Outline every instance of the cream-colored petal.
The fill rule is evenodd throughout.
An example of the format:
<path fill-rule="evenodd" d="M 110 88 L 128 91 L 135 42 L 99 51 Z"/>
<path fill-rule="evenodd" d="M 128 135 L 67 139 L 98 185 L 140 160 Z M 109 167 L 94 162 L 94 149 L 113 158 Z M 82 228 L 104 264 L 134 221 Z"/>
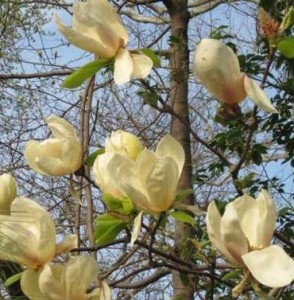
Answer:
<path fill-rule="evenodd" d="M 148 211 L 148 207 L 150 202 L 145 194 L 145 190 L 141 183 L 139 179 L 139 174 L 137 171 L 137 160 L 136 163 L 128 157 L 117 154 L 113 154 L 113 156 L 109 163 L 108 170 L 109 173 L 112 174 L 113 179 L 119 187 L 135 204 L 139 209 Z M 138 160 L 139 158 L 145 150 L 143 150 L 139 155 Z M 147 165 L 146 168 L 150 168 Z"/>
<path fill-rule="evenodd" d="M 65 291 L 63 291 L 60 281 L 60 277 L 59 277 L 63 270 L 63 267 L 60 265 L 54 265 L 46 264 L 40 273 L 39 278 L 39 287 L 41 292 L 51 300 L 62 300 L 60 299 L 68 300 L 64 297 L 65 295 Z"/>
<path fill-rule="evenodd" d="M 26 144 L 24 152 L 24 156 L 29 166 L 35 171 L 41 174 L 45 174 L 39 167 L 36 162 L 36 157 L 40 156 L 39 155 L 40 143 L 39 143 L 35 141 L 31 140 L 26 143 Z"/>
<path fill-rule="evenodd" d="M 159 157 L 167 156 L 171 157 L 177 164 L 178 165 L 179 175 L 180 176 L 184 165 L 185 159 L 185 155 L 184 150 L 181 144 L 174 138 L 169 134 L 166 134 L 160 141 L 157 146 L 156 151 L 156 155 L 161 156 Z"/>
<path fill-rule="evenodd" d="M 99 273 L 99 267 L 96 260 L 91 256 L 77 256 L 75 257 L 71 257 L 64 267 L 64 270 L 62 276 L 62 288 L 66 296 L 66 300 L 80 300 L 85 298 L 86 293 L 87 289 L 92 282 L 96 279 Z"/>
<path fill-rule="evenodd" d="M 237 265 L 240 263 L 235 259 L 233 258 L 229 252 L 228 252 L 222 239 L 221 233 L 220 228 L 221 230 L 221 216 L 214 201 L 209 204 L 207 211 L 206 220 L 207 232 L 210 240 L 213 245 L 233 264 Z"/>
<path fill-rule="evenodd" d="M 122 189 L 119 187 L 119 183 L 116 181 L 111 169 L 110 170 L 109 165 L 112 159 L 113 159 L 114 153 L 109 152 L 101 155 L 98 155 L 96 159 L 95 160 L 93 167 L 94 178 L 95 182 L 100 189 L 105 193 L 109 194 L 116 198 L 120 198 L 120 197 L 123 193 Z"/>
<path fill-rule="evenodd" d="M 243 84 L 243 77 L 240 71 L 239 60 L 231 48 L 227 47 L 225 43 L 215 39 L 203 39 L 198 45 L 195 51 L 193 66 L 193 71 L 195 78 L 199 80 L 201 84 L 203 84 L 212 95 L 222 102 L 230 104 L 235 104 L 244 100 L 246 96 Z"/>
<path fill-rule="evenodd" d="M 87 299 L 94 300 L 111 300 L 112 298 L 111 294 L 111 290 L 106 280 L 102 280 L 100 284 L 101 284 L 101 287 L 95 288 L 91 293 L 87 294 Z"/>
<path fill-rule="evenodd" d="M 67 236 L 60 242 L 60 243 L 56 245 L 55 256 L 56 256 L 62 253 L 66 253 L 72 250 L 73 249 L 78 247 L 78 238 L 76 234 L 72 234 Z"/>
<path fill-rule="evenodd" d="M 243 231 L 242 232 L 240 221 L 238 217 L 238 214 L 234 207 L 234 202 L 231 202 L 226 206 L 224 215 L 222 216 L 221 223 L 221 234 L 222 240 L 227 250 L 233 258 L 241 264 L 242 264 L 242 260 L 241 256 L 248 252 L 248 242 L 246 237 Z"/>
<path fill-rule="evenodd" d="M 114 54 L 110 52 L 108 48 L 101 44 L 96 40 L 89 37 L 83 34 L 78 31 L 72 29 L 65 26 L 59 18 L 55 14 L 55 23 L 58 29 L 65 37 L 68 41 L 77 47 L 78 47 L 84 50 L 92 53 L 97 54 L 104 58 L 112 58 Z"/>
<path fill-rule="evenodd" d="M 267 247 L 270 243 L 271 240 L 274 233 L 276 222 L 276 209 L 275 204 L 268 192 L 266 190 L 262 190 L 258 196 L 256 200 L 256 204 L 260 212 L 258 220 L 259 220 L 259 224 L 257 228 L 257 235 L 258 233 L 257 240 L 257 247 Z"/>
<path fill-rule="evenodd" d="M 131 239 L 130 244 L 133 245 L 134 245 L 134 244 L 138 237 L 140 233 L 141 229 L 142 220 L 143 212 L 141 212 L 135 217 L 134 222 L 133 230 L 131 234 Z"/>
<path fill-rule="evenodd" d="M 73 138 L 77 139 L 76 131 L 72 125 L 64 119 L 56 116 L 54 115 L 52 115 L 48 117 L 46 121 L 48 127 L 52 133 L 53 137 L 58 139 L 67 138 Z"/>
<path fill-rule="evenodd" d="M 110 152 L 117 153 L 122 155 L 126 155 L 130 158 L 134 160 L 137 156 L 142 150 L 143 148 L 141 143 L 139 139 L 134 135 L 130 133 L 126 132 L 122 130 L 117 130 L 114 132 L 112 132 L 111 137 L 107 138 L 106 137 L 105 146 L 105 152 Z"/>
<path fill-rule="evenodd" d="M 244 77 L 244 87 L 248 96 L 255 104 L 266 112 L 273 113 L 279 113 L 271 103 L 264 91 L 261 89 L 255 81 L 251 79 L 246 75 Z"/>
<path fill-rule="evenodd" d="M 82 161 L 81 156 L 82 158 L 81 147 L 79 141 L 75 139 L 48 139 L 39 144 L 31 143 L 27 146 L 26 151 L 26 157 L 30 166 L 36 171 L 43 174 L 54 176 L 61 176 L 66 175 L 72 173 L 80 168 Z"/>
<path fill-rule="evenodd" d="M 12 202 L 16 197 L 16 186 L 15 181 L 13 176 L 9 174 L 4 174 L 0 176 L 0 214 L 9 214 L 10 212 L 10 207 Z"/>
<path fill-rule="evenodd" d="M 154 165 L 153 168 L 146 178 L 146 189 L 150 203 L 149 206 L 151 211 L 160 212 L 166 211 L 170 209 L 175 200 L 177 185 L 178 184 L 179 172 L 178 167 L 175 161 L 170 157 L 166 156 L 158 159 Z M 140 171 L 139 174 L 140 177 Z"/>
<path fill-rule="evenodd" d="M 287 285 L 291 283 L 294 279 L 294 262 L 292 258 L 288 256 L 284 250 L 278 246 L 274 245 L 261 250 L 253 251 L 242 256 L 244 262 L 255 279 L 261 283 L 267 286 L 274 288 L 282 287 Z"/>
<path fill-rule="evenodd" d="M 257 240 L 257 233 L 259 225 L 259 221 L 260 213 L 258 208 L 256 204 L 256 200 L 248 195 L 244 195 L 242 196 L 237 198 L 232 202 L 230 204 L 234 209 L 237 213 L 240 224 L 242 230 L 249 242 L 251 246 L 256 246 Z"/>
<path fill-rule="evenodd" d="M 128 41 L 128 34 L 125 28 L 122 24 L 119 17 L 114 8 L 110 5 L 109 1 L 105 0 L 90 0 L 85 3 L 76 2 L 73 7 L 74 19 L 79 18 L 81 23 L 85 25 L 93 27 L 100 26 L 105 29 L 105 39 L 102 38 L 102 42 L 107 40 L 106 32 L 109 35 L 115 35 L 123 41 L 122 47 L 126 45 Z M 101 32 L 101 33 L 103 37 L 103 32 Z M 78 25 L 76 28 L 78 29 Z"/>
<path fill-rule="evenodd" d="M 144 78 L 148 76 L 152 70 L 153 64 L 152 60 L 147 56 L 143 54 L 131 54 L 131 57 L 133 61 L 133 70 L 131 76 L 133 78 Z"/>
<path fill-rule="evenodd" d="M 13 261 L 31 268 L 36 268 L 45 264 L 53 259 L 55 250 L 55 238 L 56 234 L 55 229 L 55 225 L 48 212 L 32 200 L 22 197 L 18 197 L 13 202 L 11 206 L 11 215 L 9 216 L 0 215 L 0 259 Z"/>
<path fill-rule="evenodd" d="M 118 84 L 123 84 L 129 81 L 130 81 L 132 72 L 133 72 L 133 61 L 128 50 L 121 48 L 118 52 L 115 57 L 114 70 L 114 81 Z"/>
<path fill-rule="evenodd" d="M 29 299 L 34 300 L 38 300 L 42 299 L 47 300 L 51 300 L 50 298 L 46 296 L 40 291 L 39 286 L 39 277 L 42 270 L 35 271 L 31 269 L 28 269 L 23 272 L 20 283 L 22 291 Z"/>

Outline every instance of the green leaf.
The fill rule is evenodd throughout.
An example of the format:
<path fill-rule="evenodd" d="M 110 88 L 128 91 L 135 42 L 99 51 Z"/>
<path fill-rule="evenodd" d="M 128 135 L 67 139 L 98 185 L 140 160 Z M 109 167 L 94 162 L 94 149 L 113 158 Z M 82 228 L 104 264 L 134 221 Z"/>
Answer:
<path fill-rule="evenodd" d="M 108 210 L 117 212 L 128 215 L 134 212 L 135 210 L 135 208 L 132 201 L 128 197 L 124 196 L 118 199 L 119 198 L 115 198 L 110 194 L 104 193 L 102 197 L 102 200 L 105 204 Z"/>
<path fill-rule="evenodd" d="M 237 270 L 233 270 L 225 274 L 222 278 L 222 280 L 226 280 L 239 278 L 237 277 L 242 274 L 242 271 L 238 269 Z"/>
<path fill-rule="evenodd" d="M 148 91 L 142 90 L 137 93 L 137 94 L 142 97 L 144 103 L 149 105 L 154 108 L 157 108 L 158 106 L 157 102 L 158 102 L 159 97 L 157 93 L 154 91 Z"/>
<path fill-rule="evenodd" d="M 96 226 L 94 236 L 96 245 L 101 246 L 111 242 L 115 240 L 116 236 L 126 227 L 126 223 L 120 219 L 112 215 L 108 214 L 106 214 L 99 216 L 96 220 Z"/>
<path fill-rule="evenodd" d="M 142 52 L 152 60 L 154 67 L 160 67 L 161 63 L 160 59 L 158 55 L 156 55 L 154 51 L 148 48 L 145 48 L 141 49 Z"/>
<path fill-rule="evenodd" d="M 6 281 L 4 283 L 5 286 L 7 287 L 11 285 L 20 280 L 23 273 L 24 272 L 20 272 L 20 273 L 15 274 L 6 279 Z"/>
<path fill-rule="evenodd" d="M 194 226 L 196 223 L 196 222 L 192 216 L 188 214 L 181 211 L 175 211 L 168 214 L 175 219 L 175 220 L 190 224 L 190 225 Z"/>
<path fill-rule="evenodd" d="M 186 198 L 194 193 L 193 189 L 186 189 L 182 191 L 176 195 L 176 199 L 175 200 L 176 202 L 180 202 L 186 199 Z"/>
<path fill-rule="evenodd" d="M 294 37 L 289 37 L 281 39 L 278 42 L 277 47 L 282 54 L 283 55 L 286 57 L 291 59 L 294 58 Z"/>
<path fill-rule="evenodd" d="M 82 83 L 95 74 L 104 67 L 110 63 L 110 59 L 100 59 L 91 62 L 81 67 L 69 75 L 65 80 L 62 85 L 62 87 L 71 89 L 79 87 Z"/>
<path fill-rule="evenodd" d="M 85 163 L 87 166 L 92 167 L 94 163 L 96 158 L 97 158 L 97 156 L 105 153 L 105 148 L 100 148 L 102 149 L 97 150 L 92 153 L 86 158 Z"/>

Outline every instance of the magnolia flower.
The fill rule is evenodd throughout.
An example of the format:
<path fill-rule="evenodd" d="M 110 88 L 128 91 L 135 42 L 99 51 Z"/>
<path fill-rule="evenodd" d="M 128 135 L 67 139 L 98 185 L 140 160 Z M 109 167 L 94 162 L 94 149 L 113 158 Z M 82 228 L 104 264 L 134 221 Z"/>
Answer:
<path fill-rule="evenodd" d="M 140 152 L 141 152 L 143 148 L 141 143 L 139 139 L 134 135 L 130 133 L 126 132 L 122 130 L 118 130 L 114 132 L 112 132 L 111 137 L 106 139 L 105 146 L 105 152 L 109 152 L 118 153 L 127 156 L 132 159 L 135 159 Z"/>
<path fill-rule="evenodd" d="M 72 28 L 66 27 L 56 15 L 55 22 L 58 29 L 71 43 L 80 48 L 95 54 L 101 58 L 114 58 L 114 79 L 117 84 L 122 84 L 127 82 L 132 78 L 145 78 L 151 71 L 153 64 L 152 60 L 147 56 L 143 54 L 134 54 L 125 49 L 128 39 L 128 34 L 121 22 L 117 14 L 107 0 L 89 0 L 86 2 L 76 2 L 73 6 L 73 17 Z"/>
<path fill-rule="evenodd" d="M 15 181 L 12 175 L 8 174 L 4 174 L 0 176 L 0 214 L 4 215 L 8 215 L 10 212 L 10 207 L 12 202 L 16 197 L 16 188 Z"/>
<path fill-rule="evenodd" d="M 157 214 L 161 212 L 166 211 L 171 208 L 175 200 L 176 192 L 179 178 L 183 168 L 185 157 L 183 147 L 170 135 L 166 135 L 159 143 L 155 152 L 145 149 L 139 154 L 135 161 L 126 156 L 115 153 L 110 153 L 108 157 L 108 163 L 106 169 L 105 176 L 110 180 L 134 202 L 138 209 L 145 211 L 152 214 Z"/>
<path fill-rule="evenodd" d="M 108 173 L 108 165 L 112 158 L 112 154 L 115 153 L 128 157 L 134 161 L 143 148 L 141 143 L 139 139 L 134 135 L 130 133 L 121 130 L 117 130 L 111 134 L 111 137 L 106 139 L 105 146 L 105 153 L 101 155 L 98 155 L 94 163 L 93 168 L 94 176 L 96 184 L 100 187 L 103 192 L 110 194 L 114 197 L 119 198 L 123 193 L 117 184 L 113 180 L 111 174 Z"/>
<path fill-rule="evenodd" d="M 231 48 L 227 47 L 225 43 L 215 39 L 203 39 L 198 45 L 194 55 L 193 71 L 195 78 L 199 80 L 207 89 L 212 95 L 222 102 L 229 105 L 235 105 L 243 101 L 248 95 L 254 102 L 254 103 L 267 112 L 273 113 L 277 113 L 277 111 L 273 106 L 263 90 L 257 85 L 255 81 L 251 79 L 245 74 L 241 73 L 238 58 Z"/>
<path fill-rule="evenodd" d="M 69 235 L 65 240 L 58 245 L 55 244 L 56 233 L 54 223 L 47 211 L 34 201 L 23 197 L 16 197 L 12 203 L 10 209 L 10 215 L 0 215 L 0 260 L 9 260 L 33 269 L 40 267 L 52 260 L 54 256 L 62 252 L 66 252 L 76 247 L 76 235 Z"/>
<path fill-rule="evenodd" d="M 33 300 L 83 300 L 111 300 L 111 292 L 109 287 L 105 281 L 101 281 L 101 287 L 96 288 L 91 292 L 87 294 L 87 290 L 90 284 L 98 277 L 99 271 L 99 267 L 95 259 L 90 256 L 80 256 L 76 257 L 72 257 L 64 264 L 47 264 L 41 269 L 36 271 L 28 269 L 23 274 L 21 280 L 21 286 L 22 290 L 26 296 Z"/>
<path fill-rule="evenodd" d="M 282 248 L 276 245 L 269 245 L 274 232 L 276 217 L 276 211 L 274 203 L 269 194 L 263 189 L 256 200 L 247 195 L 238 198 L 227 205 L 223 216 L 221 217 L 214 201 L 208 207 L 206 221 L 209 239 L 218 250 L 234 265 L 248 269 L 256 280 L 265 285 L 271 287 L 281 287 L 290 283 L 294 278 L 294 262 L 285 252 Z"/>
<path fill-rule="evenodd" d="M 47 120 L 47 124 L 54 138 L 48 139 L 40 143 L 32 140 L 27 143 L 25 148 L 24 155 L 30 167 L 37 172 L 42 174 L 56 176 L 61 176 L 72 173 L 80 168 L 82 161 L 82 151 L 80 143 L 73 126 L 63 119 L 52 115 Z"/>

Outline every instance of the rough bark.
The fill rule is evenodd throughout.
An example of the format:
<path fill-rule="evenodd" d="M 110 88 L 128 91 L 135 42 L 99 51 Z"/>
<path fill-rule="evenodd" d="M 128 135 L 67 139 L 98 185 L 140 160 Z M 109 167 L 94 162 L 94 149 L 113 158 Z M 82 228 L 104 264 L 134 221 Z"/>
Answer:
<path fill-rule="evenodd" d="M 165 0 L 164 2 L 168 10 L 171 20 L 171 33 L 174 42 L 171 47 L 171 55 L 170 59 L 171 65 L 171 83 L 170 100 L 172 108 L 176 114 L 185 120 L 186 124 L 190 124 L 188 108 L 188 88 L 189 66 L 188 35 L 187 35 L 190 16 L 187 6 L 187 0 Z M 191 150 L 190 135 L 188 129 L 179 118 L 173 116 L 172 121 L 171 134 L 181 143 L 184 148 L 186 158 L 184 167 L 179 184 L 179 190 L 191 188 L 191 179 L 192 175 L 191 160 Z M 188 237 L 193 237 L 193 229 L 190 225 L 180 222 L 176 222 L 175 242 L 178 255 L 183 256 L 187 251 L 189 246 L 186 242 Z M 183 284 L 179 272 L 173 272 L 173 277 L 174 299 L 178 300 L 183 299 L 188 300 L 193 299 L 194 289 L 191 284 Z M 186 198 L 185 203 L 194 205 L 194 196 Z"/>

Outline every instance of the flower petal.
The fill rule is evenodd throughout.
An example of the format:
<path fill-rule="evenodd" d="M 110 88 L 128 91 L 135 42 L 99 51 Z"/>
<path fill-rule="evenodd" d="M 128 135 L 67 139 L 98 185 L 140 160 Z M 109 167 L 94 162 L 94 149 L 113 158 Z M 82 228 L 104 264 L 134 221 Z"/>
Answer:
<path fill-rule="evenodd" d="M 143 54 L 131 54 L 131 57 L 133 61 L 133 70 L 131 76 L 133 78 L 144 78 L 148 76 L 152 70 L 153 64 L 152 60 L 147 56 Z"/>
<path fill-rule="evenodd" d="M 101 155 L 98 155 L 94 162 L 93 169 L 94 176 L 95 182 L 100 189 L 105 193 L 109 194 L 116 198 L 120 198 L 120 197 L 123 193 L 122 189 L 119 186 L 118 182 L 116 181 L 111 169 L 109 169 L 109 165 L 112 159 L 113 159 L 114 153 L 105 153 Z"/>
<path fill-rule="evenodd" d="M 242 256 L 244 262 L 255 279 L 261 283 L 267 286 L 275 288 L 282 287 L 287 285 L 291 283 L 294 279 L 294 262 L 286 253 L 281 247 L 274 245 L 263 249 L 250 252 Z"/>
<path fill-rule="evenodd" d="M 195 78 L 197 78 L 207 89 L 215 97 L 222 102 L 230 104 L 235 104 L 244 100 L 246 96 L 243 84 L 243 78 L 240 69 L 238 58 L 231 48 L 230 48 L 224 43 L 215 39 L 202 39 L 196 49 L 194 56 L 193 70 Z"/>
<path fill-rule="evenodd" d="M 123 41 L 122 47 L 126 45 L 128 41 L 128 34 L 124 26 L 123 26 L 117 13 L 107 0 L 90 0 L 85 3 L 80 2 L 76 2 L 73 7 L 73 28 L 79 30 L 78 26 L 74 22 L 77 17 L 81 23 L 89 27 L 98 27 L 99 37 L 103 43 L 107 45 L 111 45 L 111 43 L 108 43 L 109 38 L 112 39 L 116 38 Z M 85 27 L 81 28 L 82 32 L 84 32 Z"/>
<path fill-rule="evenodd" d="M 161 156 L 159 157 L 167 156 L 171 157 L 177 164 L 178 166 L 179 176 L 180 176 L 184 165 L 185 159 L 185 155 L 184 150 L 181 144 L 174 138 L 169 134 L 167 134 L 160 140 L 156 148 L 156 155 Z"/>
<path fill-rule="evenodd" d="M 132 72 L 133 72 L 133 61 L 130 54 L 128 50 L 121 48 L 118 52 L 115 57 L 114 70 L 114 81 L 118 84 L 123 84 L 129 81 L 130 81 Z"/>
<path fill-rule="evenodd" d="M 227 250 L 235 260 L 239 262 L 242 266 L 242 261 L 241 256 L 248 252 L 248 242 L 244 233 L 241 228 L 240 220 L 239 219 L 238 214 L 234 206 L 234 201 L 226 205 L 224 216 L 222 216 L 221 223 L 221 233 L 222 239 Z"/>
<path fill-rule="evenodd" d="M 10 207 L 12 202 L 16 197 L 16 186 L 15 181 L 13 176 L 9 174 L 4 174 L 0 176 L 0 214 L 9 214 L 10 212 Z"/>
<path fill-rule="evenodd" d="M 48 264 L 46 264 L 40 273 L 39 278 L 39 287 L 44 296 L 48 297 L 48 299 L 53 300 L 70 299 L 65 297 L 64 298 L 65 292 L 62 288 L 61 283 L 61 275 L 63 270 L 63 266 L 59 264 L 52 265 Z"/>
<path fill-rule="evenodd" d="M 143 211 L 142 211 L 135 217 L 134 222 L 133 231 L 132 231 L 130 244 L 133 245 L 134 245 L 134 244 L 138 237 L 140 233 L 141 229 L 141 225 L 142 221 Z"/>
<path fill-rule="evenodd" d="M 271 103 L 264 91 L 259 87 L 255 81 L 251 79 L 246 75 L 244 77 L 244 87 L 249 98 L 251 98 L 255 104 L 266 112 L 273 113 L 279 113 Z"/>
<path fill-rule="evenodd" d="M 60 242 L 60 243 L 56 245 L 55 256 L 56 256 L 62 253 L 66 253 L 72 250 L 73 249 L 78 247 L 78 238 L 76 234 L 71 234 L 67 236 Z"/>
<path fill-rule="evenodd" d="M 79 256 L 75 257 L 71 257 L 69 261 L 64 265 L 64 270 L 62 276 L 62 289 L 65 293 L 67 299 L 73 300 L 77 300 L 84 299 L 87 289 L 91 283 L 95 280 L 98 275 L 99 271 L 99 267 L 96 260 L 91 256 Z"/>
<path fill-rule="evenodd" d="M 113 53 L 109 52 L 109 49 L 100 43 L 98 41 L 83 34 L 78 31 L 72 29 L 65 26 L 57 15 L 55 15 L 55 23 L 58 29 L 65 37 L 68 41 L 77 47 L 78 47 L 84 50 L 95 54 L 99 54 L 101 57 L 105 58 L 109 58 L 113 57 Z"/>
<path fill-rule="evenodd" d="M 49 298 L 42 293 L 39 288 L 39 278 L 41 270 L 41 268 L 39 271 L 35 271 L 31 269 L 28 269 L 23 272 L 20 283 L 23 293 L 30 299 L 36 300 L 39 299 L 50 300 L 50 298 Z"/>
<path fill-rule="evenodd" d="M 0 259 L 13 261 L 31 268 L 36 268 L 45 264 L 53 259 L 55 250 L 55 238 L 56 234 L 55 229 L 55 225 L 48 212 L 35 202 L 29 199 L 22 197 L 18 197 L 13 202 L 11 206 L 11 215 L 9 216 L 0 215 L 0 235 L 1 239 L 0 248 Z"/>
<path fill-rule="evenodd" d="M 177 185 L 178 184 L 179 172 L 178 167 L 176 163 L 171 157 L 166 156 L 164 157 L 158 158 L 151 171 L 146 179 L 146 190 L 148 194 L 148 198 L 150 202 L 149 207 L 150 210 L 156 212 L 161 212 L 166 211 L 171 208 L 172 205 L 175 200 Z M 143 168 L 139 174 L 139 175 L 144 172 Z"/>
<path fill-rule="evenodd" d="M 62 118 L 60 118 L 54 115 L 52 115 L 48 117 L 46 121 L 48 127 L 52 133 L 53 137 L 58 139 L 67 138 L 73 138 L 77 139 L 76 131 L 72 125 L 64 119 Z"/>
<path fill-rule="evenodd" d="M 206 222 L 207 230 L 210 241 L 229 261 L 236 265 L 240 264 L 239 263 L 227 250 L 225 245 L 222 239 L 221 232 L 221 216 L 214 201 L 209 204 L 207 211 L 206 220 Z"/>

